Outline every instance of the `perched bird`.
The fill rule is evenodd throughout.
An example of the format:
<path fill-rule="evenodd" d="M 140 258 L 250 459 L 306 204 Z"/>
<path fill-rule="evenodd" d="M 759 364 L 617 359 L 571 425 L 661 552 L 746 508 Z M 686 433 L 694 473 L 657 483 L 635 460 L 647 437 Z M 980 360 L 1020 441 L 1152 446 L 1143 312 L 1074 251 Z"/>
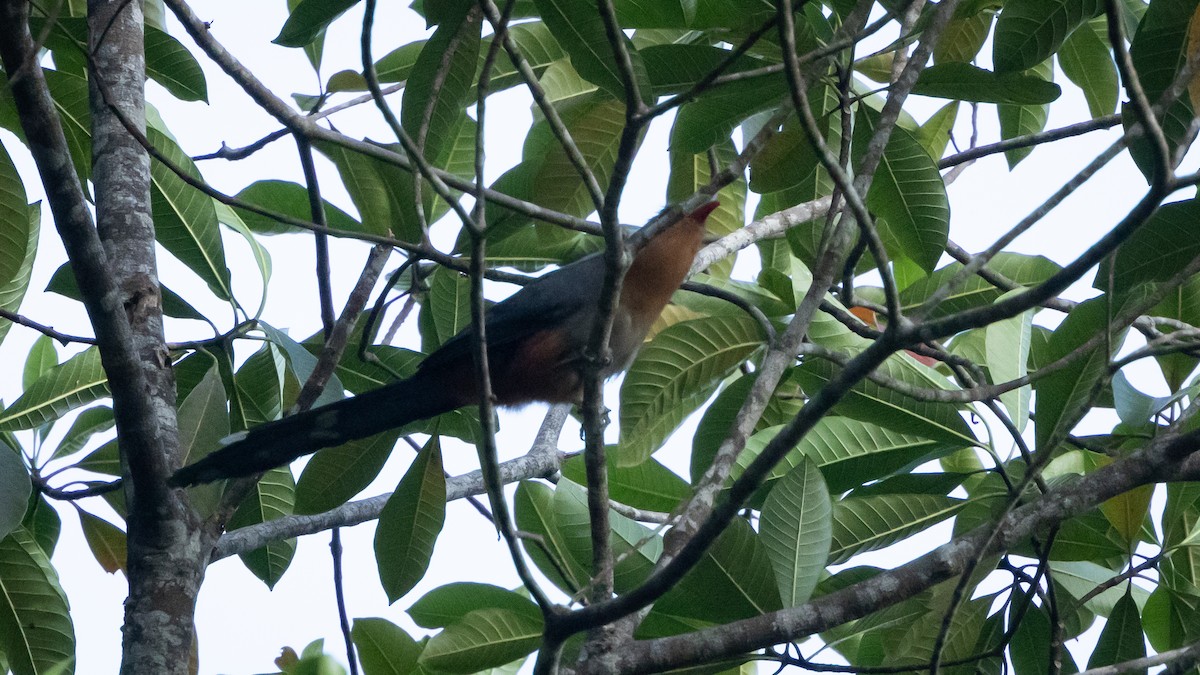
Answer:
<path fill-rule="evenodd" d="M 472 332 L 469 327 L 446 341 L 420 364 L 414 376 L 359 395 L 249 429 L 224 439 L 225 446 L 176 472 L 170 480 L 171 485 L 186 486 L 265 471 L 325 447 L 332 447 L 479 402 L 473 359 Z M 517 406 L 532 402 L 573 403 L 582 400 L 583 356 L 596 316 L 605 273 L 604 258 L 597 253 L 544 275 L 488 310 L 485 321 L 492 390 L 501 406 Z M 705 220 L 718 203 L 709 201 L 654 237 L 636 253 L 624 278 L 610 339 L 612 360 L 602 373 L 606 378 L 627 368 L 651 327 L 685 277 L 703 241 Z"/>

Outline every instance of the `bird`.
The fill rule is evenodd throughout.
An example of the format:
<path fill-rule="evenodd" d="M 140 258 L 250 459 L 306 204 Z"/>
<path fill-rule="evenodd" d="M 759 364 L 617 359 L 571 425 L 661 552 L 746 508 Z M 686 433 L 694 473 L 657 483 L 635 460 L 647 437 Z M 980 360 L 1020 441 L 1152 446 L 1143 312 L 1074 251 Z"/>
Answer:
<path fill-rule="evenodd" d="M 426 357 L 411 377 L 367 392 L 245 430 L 222 439 L 222 447 L 174 473 L 168 481 L 174 487 L 183 487 L 261 473 L 323 448 L 336 446 L 479 402 L 474 366 L 473 330 L 468 326 Z M 602 254 L 593 254 L 543 275 L 488 309 L 485 315 L 486 337 L 493 396 L 499 406 L 516 407 L 535 402 L 580 403 L 586 350 L 598 309 L 606 268 Z M 606 379 L 628 368 L 655 321 L 684 280 L 704 240 L 706 219 L 720 203 L 709 200 L 657 234 L 636 251 L 623 280 L 609 342 L 611 358 L 600 372 Z"/>

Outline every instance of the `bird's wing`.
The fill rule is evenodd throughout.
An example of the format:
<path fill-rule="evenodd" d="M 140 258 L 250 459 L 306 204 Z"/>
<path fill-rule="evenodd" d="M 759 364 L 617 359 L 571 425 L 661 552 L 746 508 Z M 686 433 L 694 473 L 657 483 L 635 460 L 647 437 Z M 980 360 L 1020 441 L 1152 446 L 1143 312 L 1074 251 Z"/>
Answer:
<path fill-rule="evenodd" d="M 561 327 L 569 333 L 569 339 L 580 334 L 581 325 L 584 336 L 591 326 L 590 317 L 594 316 L 603 279 L 604 268 L 602 256 L 591 255 L 538 278 L 508 298 L 490 308 L 486 316 L 486 329 L 489 354 L 496 358 L 502 358 L 525 338 L 546 330 Z M 472 332 L 469 326 L 445 342 L 421 363 L 420 370 L 435 369 L 470 358 L 472 346 Z"/>

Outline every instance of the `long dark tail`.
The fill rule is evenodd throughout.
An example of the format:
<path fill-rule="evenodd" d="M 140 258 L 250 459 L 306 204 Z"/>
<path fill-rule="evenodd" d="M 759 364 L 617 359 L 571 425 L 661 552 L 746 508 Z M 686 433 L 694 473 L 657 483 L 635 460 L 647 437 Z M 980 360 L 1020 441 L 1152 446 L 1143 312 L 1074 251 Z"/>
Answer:
<path fill-rule="evenodd" d="M 177 471 L 169 480 L 170 485 L 181 487 L 258 473 L 283 465 L 312 452 L 366 437 L 453 410 L 465 404 L 463 397 L 438 374 L 419 373 L 414 377 L 318 408 L 261 425 L 228 437 L 224 446 L 196 462 Z"/>

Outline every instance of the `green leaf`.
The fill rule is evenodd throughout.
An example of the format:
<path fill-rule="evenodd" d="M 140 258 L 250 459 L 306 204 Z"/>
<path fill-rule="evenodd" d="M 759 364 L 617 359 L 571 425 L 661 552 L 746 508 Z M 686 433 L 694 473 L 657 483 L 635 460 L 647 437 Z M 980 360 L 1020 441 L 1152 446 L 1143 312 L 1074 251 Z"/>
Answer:
<path fill-rule="evenodd" d="M 986 366 L 994 383 L 1002 383 L 1018 379 L 1026 375 L 1032 338 L 1032 327 L 1033 311 L 1027 311 L 1016 316 L 990 323 L 985 329 Z M 1023 430 L 1029 418 L 1029 409 L 1032 390 L 1028 384 L 1000 395 L 1000 399 L 1010 418 L 1019 430 Z"/>
<path fill-rule="evenodd" d="M 302 47 L 322 36 L 328 25 L 357 3 L 357 0 L 303 0 L 291 12 L 279 34 L 273 41 L 276 44 L 287 47 Z"/>
<path fill-rule="evenodd" d="M 1154 649 L 1160 653 L 1190 645 L 1200 636 L 1200 598 L 1188 593 L 1179 592 L 1160 584 L 1150 596 L 1144 607 L 1142 619 L 1147 638 Z"/>
<path fill-rule="evenodd" d="M 536 482 L 524 481 L 518 485 L 514 498 L 514 511 L 516 523 L 519 530 L 540 536 L 540 542 L 536 544 L 527 539 L 522 542 L 526 552 L 541 572 L 561 589 L 570 594 L 576 593 L 589 577 L 585 569 L 577 565 L 568 548 L 558 524 L 554 504 L 554 493 L 548 486 Z"/>
<path fill-rule="evenodd" d="M 740 409 L 753 384 L 756 374 L 752 373 L 735 379 L 723 388 L 704 412 L 692 439 L 690 474 L 693 483 L 698 482 L 705 471 L 709 469 L 721 443 L 725 440 Z M 781 379 L 753 430 L 756 434 L 766 428 L 783 424 L 793 418 L 802 406 L 802 399 L 798 385 L 792 377 Z"/>
<path fill-rule="evenodd" d="M 540 609 L 526 597 L 515 592 L 489 584 L 470 582 L 460 582 L 441 586 L 427 593 L 409 608 L 408 613 L 416 624 L 425 628 L 443 628 L 461 620 L 472 611 L 486 608 L 499 609 L 541 618 Z"/>
<path fill-rule="evenodd" d="M 772 565 L 764 543 L 745 520 L 738 518 L 733 521 L 704 556 L 676 587 L 656 603 L 656 609 L 660 608 L 670 614 L 708 622 L 721 623 L 757 616 L 780 609 L 782 605 Z"/>
<path fill-rule="evenodd" d="M 1073 428 L 1107 375 L 1108 354 L 1101 344 L 1067 366 L 1034 382 L 1037 405 L 1036 444 L 1038 449 L 1049 452 Z M 1108 306 L 1107 297 L 1101 296 L 1087 301 L 1075 307 L 1054 332 L 1048 346 L 1048 357 L 1051 362 L 1064 356 L 1095 336 L 1108 330 L 1109 311 L 1120 310 Z M 1112 335 L 1111 346 L 1115 353 L 1123 341 L 1123 332 Z"/>
<path fill-rule="evenodd" d="M 749 187 L 757 193 L 777 192 L 799 185 L 812 185 L 818 176 L 826 181 L 830 180 L 821 162 L 819 153 L 796 117 L 792 116 L 785 120 L 780 131 L 771 138 L 759 153 L 752 158 L 750 165 L 751 178 Z M 831 85 L 815 85 L 809 90 L 808 97 L 822 137 L 828 148 L 838 148 L 841 142 L 841 116 L 839 112 L 840 101 L 837 91 Z M 745 128 L 744 135 L 750 135 L 750 130 Z"/>
<path fill-rule="evenodd" d="M 26 358 L 22 378 L 22 389 L 26 389 L 42 375 L 59 363 L 58 354 L 54 345 L 54 340 L 47 335 L 40 335 L 34 342 Z"/>
<path fill-rule="evenodd" d="M 427 443 L 408 470 L 383 508 L 376 531 L 374 546 L 381 582 L 390 602 L 394 602 L 408 592 L 426 573 L 434 545 L 444 523 L 445 513 L 446 489 L 438 438 L 434 436 Z"/>
<path fill-rule="evenodd" d="M 282 411 L 282 405 L 286 360 L 278 347 L 271 343 L 267 343 L 245 361 L 234 376 L 234 387 L 237 391 L 236 406 L 232 411 L 234 420 L 232 430 L 237 431 L 278 418 Z"/>
<path fill-rule="evenodd" d="M 34 382 L 22 395 L 0 414 L 0 431 L 31 429 L 59 418 L 72 410 L 109 395 L 107 379 L 101 364 L 99 350 L 91 347 L 48 371 Z"/>
<path fill-rule="evenodd" d="M 691 43 L 669 43 L 638 47 L 645 62 L 648 76 L 653 85 L 655 96 L 663 96 L 684 91 L 693 86 L 712 70 L 730 56 L 729 50 L 705 44 Z M 767 65 L 765 61 L 743 56 L 735 60 L 724 72 L 731 73 Z M 635 43 L 645 35 L 639 31 L 634 37 Z"/>
<path fill-rule="evenodd" d="M 1109 581 L 1119 572 L 1088 561 L 1060 561 L 1052 559 L 1049 567 L 1054 573 L 1054 581 L 1073 598 L 1082 598 L 1101 584 Z M 1089 600 L 1086 606 L 1101 616 L 1111 616 L 1120 600 L 1126 595 L 1126 591 L 1130 590 L 1128 586 L 1123 590 L 1119 586 L 1109 588 Z M 1143 606 L 1147 600 L 1150 593 L 1135 585 L 1132 589 L 1135 606 Z"/>
<path fill-rule="evenodd" d="M 896 251 L 915 262 L 928 273 L 932 272 L 945 249 L 948 235 L 950 212 L 944 183 L 934 161 L 912 133 L 898 126 L 893 130 L 866 197 L 866 204 L 876 216 L 880 235 L 889 251 Z M 864 106 L 860 106 L 854 137 L 854 151 L 857 156 L 863 153 L 877 123 L 877 116 Z"/>
<path fill-rule="evenodd" d="M 709 90 L 681 108 L 676 116 L 671 134 L 670 146 L 672 150 L 687 153 L 701 153 L 711 147 L 728 139 L 736 126 L 755 113 L 769 109 L 778 104 L 787 91 L 786 78 L 781 74 L 731 82 Z"/>
<path fill-rule="evenodd" d="M 232 299 L 231 281 L 212 199 L 187 183 L 159 161 L 151 164 L 151 197 L 156 240 L 165 248 L 205 281 L 212 292 L 224 301 Z M 147 128 L 147 136 L 153 146 L 176 166 L 195 179 L 201 178 L 193 162 L 172 139 L 156 129 Z"/>
<path fill-rule="evenodd" d="M 751 318 L 742 315 L 707 317 L 675 324 L 657 334 L 652 341 L 641 349 L 622 383 L 620 421 L 622 442 L 618 454 L 618 464 L 622 466 L 636 465 L 646 460 L 685 418 L 709 398 L 719 384 L 761 347 L 763 339 L 759 325 Z"/>
<path fill-rule="evenodd" d="M 37 251 L 40 226 L 40 205 L 28 206 L 24 186 L 11 158 L 0 142 L 0 308 L 15 313 L 19 308 L 28 288 L 34 260 Z M 0 343 L 2 343 L 12 325 L 9 320 L 0 320 Z"/>
<path fill-rule="evenodd" d="M 934 61 L 938 64 L 946 62 L 959 62 L 970 63 L 977 56 L 991 30 L 994 13 L 986 10 L 965 16 L 955 16 L 950 19 L 934 47 Z"/>
<path fill-rule="evenodd" d="M 1200 213 L 1200 200 L 1191 199 L 1162 205 L 1123 243 L 1116 256 L 1112 275 L 1114 295 L 1122 295 L 1140 283 L 1169 280 L 1200 254 L 1200 243 L 1190 234 Z M 1108 283 L 1105 265 L 1098 274 L 1094 285 L 1104 291 Z"/>
<path fill-rule="evenodd" d="M 1035 134 L 1044 130 L 1049 116 L 1049 104 L 1031 105 L 1001 104 L 997 107 L 1002 141 Z M 1033 151 L 1033 146 L 1007 150 L 1005 154 L 1010 170 Z M 1027 70 L 1026 74 L 1038 76 L 1048 81 L 1053 79 L 1053 64 L 1048 60 Z"/>
<path fill-rule="evenodd" d="M 1200 277 L 1192 277 L 1179 286 L 1169 291 L 1158 305 L 1147 312 L 1150 316 L 1163 317 L 1179 320 L 1187 324 L 1194 325 L 1200 324 Z M 1200 360 L 1186 354 L 1178 353 L 1162 355 L 1156 358 L 1170 391 L 1175 392 L 1181 389 L 1189 376 L 1195 369 Z M 1159 329 L 1166 333 L 1175 331 L 1167 326 L 1163 326 Z"/>
<path fill-rule="evenodd" d="M 251 492 L 242 502 L 229 521 L 227 529 L 231 531 L 236 529 L 267 522 L 292 514 L 296 488 L 290 469 L 286 466 L 268 470 L 262 477 Z M 290 538 L 273 541 L 255 550 L 240 554 L 243 564 L 272 590 L 291 564 L 295 552 L 296 539 Z"/>
<path fill-rule="evenodd" d="M 168 288 L 160 284 L 160 291 L 162 295 L 162 307 L 164 315 L 175 318 L 190 319 L 202 321 L 207 321 L 205 317 L 180 296 Z M 46 291 L 56 293 L 65 297 L 82 302 L 82 296 L 69 262 L 62 264 L 53 274 L 46 287 Z"/>
<path fill-rule="evenodd" d="M 207 84 L 203 71 L 193 55 L 178 40 L 158 28 L 145 27 L 145 58 L 147 75 L 165 88 L 175 97 L 184 101 L 207 101 Z"/>
<path fill-rule="evenodd" d="M 626 94 L 614 52 L 610 44 L 603 21 L 596 6 L 586 0 L 535 0 L 538 11 L 550 32 L 569 56 L 572 66 L 584 78 L 602 88 L 617 100 L 624 101 Z M 648 103 L 653 101 L 651 89 L 645 67 L 639 54 L 627 37 L 620 35 L 632 62 L 634 82 L 643 101 Z"/>
<path fill-rule="evenodd" d="M 1084 22 L 1104 11 L 1103 0 L 1007 0 L 997 21 L 993 46 L 993 59 L 997 72 L 1013 72 L 1022 71 L 1044 61 L 1057 52 L 1069 35 Z"/>
<path fill-rule="evenodd" d="M 408 675 L 416 671 L 418 659 L 423 648 L 401 628 L 383 618 L 358 618 L 354 620 L 351 636 L 362 663 L 363 670 L 366 675 Z"/>
<path fill-rule="evenodd" d="M 405 89 L 400 114 L 401 124 L 412 138 L 423 156 L 434 166 L 443 167 L 454 145 L 456 136 L 466 117 L 465 108 L 471 94 L 479 57 L 481 24 L 479 18 L 464 12 L 459 18 L 442 23 L 435 32 L 417 58 Z"/>
<path fill-rule="evenodd" d="M 974 445 L 978 442 L 954 404 L 916 400 L 868 380 L 863 380 L 848 392 L 834 408 L 835 413 L 854 419 L 879 425 L 898 432 L 915 435 L 939 442 L 957 445 Z M 803 388 L 811 395 L 828 384 L 841 369 L 829 361 L 809 358 L 796 371 Z M 922 371 L 907 362 L 890 359 L 877 369 L 880 374 L 920 387 L 929 388 L 942 384 L 942 388 L 949 386 L 922 375 Z"/>
<path fill-rule="evenodd" d="M 692 494 L 686 481 L 653 458 L 636 466 L 622 467 L 617 464 L 615 448 L 610 447 L 608 456 L 608 474 L 610 499 L 640 509 L 664 512 L 670 512 Z M 563 476 L 581 485 L 587 483 L 583 455 L 577 455 L 564 461 L 561 468 Z"/>
<path fill-rule="evenodd" d="M 31 493 L 28 507 L 26 511 L 22 526 L 36 541 L 47 557 L 52 557 L 61 531 L 61 519 L 56 511 L 44 496 L 36 493 Z"/>
<path fill-rule="evenodd" d="M 239 200 L 258 205 L 272 211 L 310 221 L 311 213 L 306 187 L 293 182 L 280 180 L 260 180 L 249 185 L 236 195 Z M 259 235 L 271 235 L 306 231 L 248 211 L 239 210 L 238 213 L 250 230 Z M 327 226 L 333 229 L 357 233 L 365 232 L 363 226 L 339 208 L 325 201 L 324 207 Z"/>
<path fill-rule="evenodd" d="M 895 431 L 846 417 L 827 416 L 822 418 L 767 476 L 765 486 L 770 486 L 807 459 L 815 462 L 821 470 L 830 492 L 838 493 L 871 481 L 880 479 L 949 453 L 964 446 L 961 442 L 949 444 Z M 730 478 L 736 480 L 782 427 L 776 426 L 756 432 L 747 442 L 744 450 L 738 456 Z"/>
<path fill-rule="evenodd" d="M 116 526 L 83 510 L 78 510 L 80 522 L 84 536 L 96 560 L 104 571 L 110 574 L 114 574 L 118 571 L 125 571 L 127 567 L 126 551 L 127 547 L 125 532 Z"/>
<path fill-rule="evenodd" d="M 179 450 L 185 464 L 194 463 L 216 449 L 220 440 L 229 434 L 229 422 L 226 392 L 217 367 L 212 367 L 179 406 Z"/>
<path fill-rule="evenodd" d="M 457 271 L 443 267 L 437 267 L 428 277 L 429 291 L 421 310 L 419 319 L 422 330 L 422 347 L 427 352 L 431 352 L 471 324 L 470 278 L 463 275 Z"/>
<path fill-rule="evenodd" d="M 1102 18 L 1097 18 L 1075 30 L 1067 39 L 1058 53 L 1058 63 L 1066 77 L 1081 89 L 1093 119 L 1111 114 L 1116 110 L 1119 94 L 1118 76 L 1110 47 L 1104 38 L 1106 20 Z"/>
<path fill-rule="evenodd" d="M 1107 621 L 1088 662 L 1088 670 L 1146 657 L 1145 641 L 1140 614 L 1131 594 L 1129 591 L 1118 601 Z"/>
<path fill-rule="evenodd" d="M 611 543 L 616 564 L 614 570 L 614 589 L 619 593 L 627 592 L 644 582 L 652 571 L 662 552 L 662 540 L 650 529 L 628 518 L 610 510 Z M 580 568 L 586 569 L 590 567 L 592 558 L 592 546 L 590 532 L 590 518 L 586 492 L 582 487 L 569 481 L 560 481 L 555 489 L 553 504 L 557 526 L 566 549 Z"/>
<path fill-rule="evenodd" d="M 64 457 L 79 451 L 97 434 L 106 432 L 116 426 L 112 408 L 105 406 L 96 406 L 82 411 L 73 422 L 50 458 L 55 459 Z"/>
<path fill-rule="evenodd" d="M 1161 0 L 1147 7 L 1133 36 L 1129 50 L 1134 67 L 1147 98 L 1156 102 L 1172 83 L 1194 48 L 1189 49 L 1189 27 L 1192 23 L 1192 18 L 1200 4 L 1195 0 Z M 1195 115 L 1190 97 L 1185 95 L 1178 98 L 1159 118 L 1171 152 L 1176 152 L 1183 141 L 1190 140 L 1189 126 Z M 1143 137 L 1130 142 L 1130 153 L 1141 171 L 1149 178 L 1156 169 L 1151 139 Z M 1123 122 L 1127 127 L 1137 119 L 1137 114 L 1126 105 L 1122 108 Z"/>
<path fill-rule="evenodd" d="M 180 403 L 178 412 L 179 452 L 185 465 L 198 461 L 218 448 L 222 438 L 229 435 L 230 429 L 227 396 L 218 366 L 211 366 L 202 379 Z M 221 483 L 196 487 L 190 492 L 193 505 L 200 513 L 209 514 L 219 505 Z"/>
<path fill-rule="evenodd" d="M 938 159 L 942 157 L 949 143 L 951 133 L 958 114 L 960 101 L 954 101 L 945 105 L 936 112 L 921 126 L 917 137 L 932 159 Z"/>
<path fill-rule="evenodd" d="M 1030 606 L 1014 629 L 1011 647 L 1007 652 L 1012 660 L 1016 675 L 1044 675 L 1051 672 L 1050 656 L 1051 632 L 1050 620 L 1046 608 Z M 1063 659 L 1062 672 L 1071 673 L 1079 672 L 1070 651 L 1061 648 L 1058 652 Z"/>
<path fill-rule="evenodd" d="M 760 523 L 760 535 L 771 561 L 784 607 L 797 607 L 808 601 L 823 571 L 828 557 L 832 534 L 831 502 L 828 489 L 817 466 L 812 460 L 806 459 L 777 482 L 771 490 L 763 507 Z"/>
<path fill-rule="evenodd" d="M 298 382 L 303 383 L 307 381 L 317 364 L 317 358 L 301 345 L 284 333 L 260 320 L 259 325 L 270 341 L 281 348 L 286 356 L 289 367 Z M 316 407 L 340 400 L 344 397 L 345 388 L 335 374 L 329 381 L 313 406 Z"/>
<path fill-rule="evenodd" d="M 501 666 L 530 653 L 541 643 L 543 624 L 540 616 L 532 616 L 503 609 L 482 609 L 471 612 L 429 640 L 418 661 L 424 667 L 446 673 L 475 673 L 482 669 Z"/>
<path fill-rule="evenodd" d="M 833 513 L 832 542 L 828 564 L 840 564 L 860 553 L 884 548 L 926 529 L 956 514 L 967 501 L 938 495 L 918 494 L 882 494 L 871 496 L 846 498 L 834 504 Z"/>
<path fill-rule="evenodd" d="M 970 64 L 957 62 L 947 62 L 928 67 L 921 73 L 912 93 L 939 98 L 945 98 L 978 103 L 1003 103 L 1025 105 L 1042 105 L 1058 100 L 1062 91 L 1058 85 L 1040 78 L 1018 72 L 1005 73 L 991 72 Z"/>
<path fill-rule="evenodd" d="M 1039 284 L 1062 269 L 1059 265 L 1044 257 L 1001 252 L 988 263 L 988 268 L 1019 284 L 1030 286 Z M 992 304 L 1004 292 L 977 275 L 971 275 L 930 312 L 929 317 L 936 318 L 974 308 Z M 961 271 L 962 264 L 955 262 L 940 268 L 924 279 L 913 283 L 901 291 L 900 297 L 904 311 L 913 310 L 922 304 L 940 288 L 945 285 Z"/>
<path fill-rule="evenodd" d="M 412 174 L 392 164 L 331 144 L 319 143 L 314 146 L 337 166 L 341 179 L 361 219 L 361 228 L 366 233 L 387 236 L 392 236 L 409 241 L 420 241 L 419 227 L 410 213 L 415 213 L 411 193 Z M 398 145 L 388 149 L 399 151 Z"/>
<path fill-rule="evenodd" d="M 66 596 L 59 584 L 57 575 L 48 558 L 29 533 L 18 528 L 0 542 L 0 648 L 13 672 L 19 675 L 50 672 L 61 663 L 73 661 L 75 653 L 75 637 Z M 68 665 L 68 673 L 74 670 Z"/>
<path fill-rule="evenodd" d="M 376 478 L 383 467 L 399 437 L 398 429 L 330 448 L 326 448 L 317 452 L 304 468 L 296 485 L 296 513 L 305 514 L 321 513 L 342 505 L 361 492 Z"/>
<path fill-rule="evenodd" d="M 21 525 L 29 508 L 32 489 L 30 474 L 16 449 L 8 447 L 0 440 L 0 538 L 7 536 Z"/>

